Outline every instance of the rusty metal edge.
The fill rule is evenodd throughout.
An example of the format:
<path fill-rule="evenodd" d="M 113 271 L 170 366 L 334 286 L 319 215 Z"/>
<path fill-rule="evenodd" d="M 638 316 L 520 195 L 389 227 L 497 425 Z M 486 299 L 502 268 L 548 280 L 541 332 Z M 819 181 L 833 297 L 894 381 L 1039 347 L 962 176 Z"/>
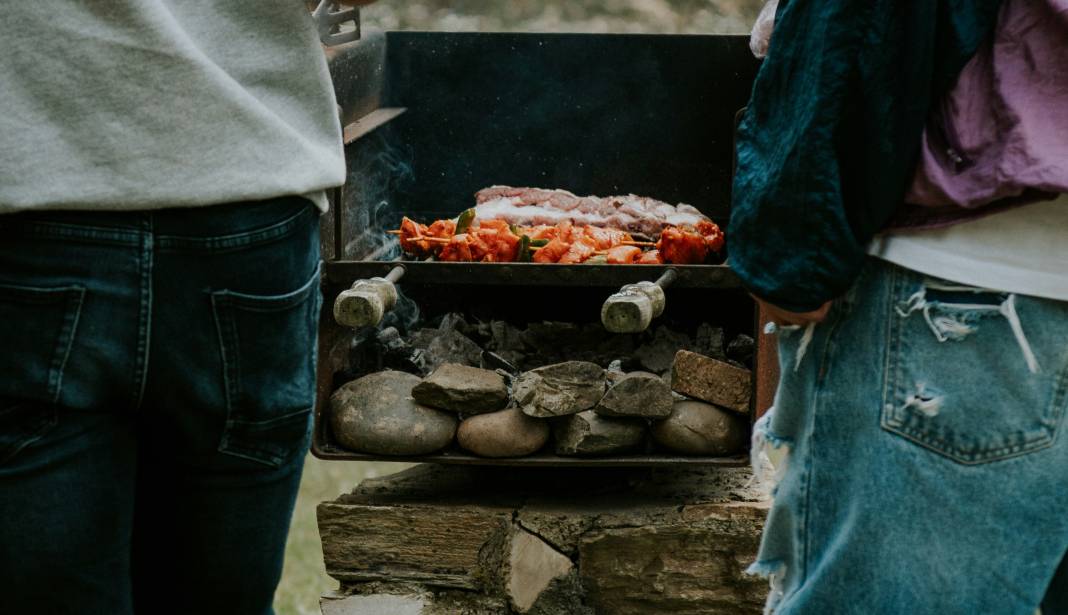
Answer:
<path fill-rule="evenodd" d="M 526 263 L 468 263 L 400 261 L 407 268 L 406 283 L 436 285 L 447 284 L 500 285 L 591 286 L 616 287 L 645 280 L 653 281 L 669 269 L 677 271 L 679 276 L 672 286 L 678 288 L 736 289 L 742 287 L 738 276 L 728 265 L 569 265 Z M 350 283 L 354 280 L 386 275 L 398 263 L 393 261 L 365 261 L 335 260 L 325 264 L 325 277 L 328 282 L 339 284 Z"/>

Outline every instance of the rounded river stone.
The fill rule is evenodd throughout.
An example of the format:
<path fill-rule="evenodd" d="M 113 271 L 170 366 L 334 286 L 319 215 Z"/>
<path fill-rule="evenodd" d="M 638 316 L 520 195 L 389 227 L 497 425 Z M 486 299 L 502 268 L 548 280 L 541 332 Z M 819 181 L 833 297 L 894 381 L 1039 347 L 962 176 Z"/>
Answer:
<path fill-rule="evenodd" d="M 455 434 L 458 421 L 455 415 L 420 405 L 411 398 L 411 389 L 421 381 L 418 377 L 403 372 L 385 371 L 362 377 L 339 388 L 331 397 L 331 425 L 335 439 L 345 448 L 364 453 L 398 456 L 413 456 L 429 454 L 438 451 L 451 443 Z"/>
<path fill-rule="evenodd" d="M 689 400 L 675 403 L 671 414 L 667 419 L 653 423 L 651 432 L 655 442 L 664 447 L 682 454 L 718 456 L 727 456 L 739 453 L 744 449 L 747 441 L 747 421 L 745 417 L 704 402 Z"/>
<path fill-rule="evenodd" d="M 494 458 L 521 457 L 535 453 L 547 443 L 550 433 L 550 427 L 546 421 L 529 417 L 518 408 L 511 408 L 492 413 L 474 416 L 463 421 L 458 429 L 457 438 L 459 445 L 464 449 L 480 456 Z"/>

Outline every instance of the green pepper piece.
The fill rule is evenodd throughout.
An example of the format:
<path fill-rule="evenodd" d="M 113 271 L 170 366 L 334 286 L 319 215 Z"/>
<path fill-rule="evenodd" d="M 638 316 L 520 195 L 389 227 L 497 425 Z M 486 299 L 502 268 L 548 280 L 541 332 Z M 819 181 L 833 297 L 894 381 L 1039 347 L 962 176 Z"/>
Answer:
<path fill-rule="evenodd" d="M 523 263 L 531 263 L 531 238 L 526 235 L 519 238 L 519 251 L 516 255 L 516 261 Z"/>
<path fill-rule="evenodd" d="M 539 239 L 535 240 L 531 240 L 529 244 L 533 247 L 543 247 L 549 244 L 549 240 L 545 239 Z"/>
<path fill-rule="evenodd" d="M 471 208 L 461 213 L 458 218 L 456 228 L 454 235 L 458 235 L 466 233 L 470 227 L 476 216 L 476 212 L 474 208 Z"/>
<path fill-rule="evenodd" d="M 531 241 L 528 235 L 523 235 L 520 240 L 517 257 L 519 262 L 531 262 L 531 251 L 530 253 Z"/>

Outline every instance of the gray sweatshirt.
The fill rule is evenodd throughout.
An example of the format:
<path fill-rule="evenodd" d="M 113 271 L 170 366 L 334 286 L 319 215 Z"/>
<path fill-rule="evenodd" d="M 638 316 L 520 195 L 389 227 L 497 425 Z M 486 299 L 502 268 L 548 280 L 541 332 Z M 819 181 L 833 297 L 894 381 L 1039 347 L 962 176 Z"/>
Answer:
<path fill-rule="evenodd" d="M 308 195 L 324 207 L 323 190 L 344 183 L 345 171 L 340 129 L 328 70 L 310 16 L 301 0 L 59 0 L 7 2 L 0 23 L 0 214 L 29 209 L 129 210 L 200 206 L 289 195 Z"/>

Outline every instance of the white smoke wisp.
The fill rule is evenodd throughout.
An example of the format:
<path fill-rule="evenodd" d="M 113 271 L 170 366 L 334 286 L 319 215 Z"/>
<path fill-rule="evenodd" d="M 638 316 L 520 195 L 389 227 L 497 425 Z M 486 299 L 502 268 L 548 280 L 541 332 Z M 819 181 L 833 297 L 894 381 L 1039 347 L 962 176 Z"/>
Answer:
<path fill-rule="evenodd" d="M 398 239 L 387 232 L 403 212 L 394 211 L 393 196 L 398 190 L 415 180 L 409 152 L 402 146 L 397 144 L 383 131 L 366 137 L 356 146 L 350 146 L 350 159 L 349 174 L 343 205 L 343 216 L 347 238 L 344 248 L 345 259 L 388 261 L 400 259 L 402 253 Z"/>

